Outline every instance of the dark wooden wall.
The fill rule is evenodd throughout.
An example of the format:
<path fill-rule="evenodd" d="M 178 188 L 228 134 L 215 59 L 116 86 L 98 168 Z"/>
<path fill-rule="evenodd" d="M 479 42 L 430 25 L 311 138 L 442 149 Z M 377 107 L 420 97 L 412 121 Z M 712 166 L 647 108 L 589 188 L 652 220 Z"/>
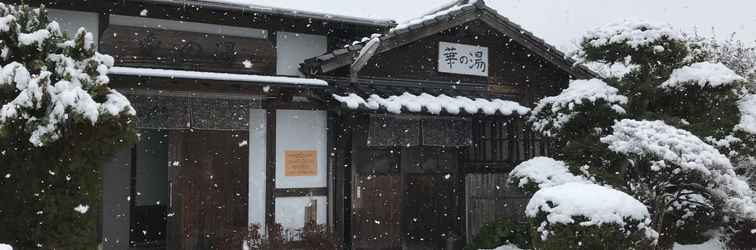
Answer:
<path fill-rule="evenodd" d="M 499 89 L 505 91 L 509 88 L 519 89 L 522 96 L 525 92 L 536 91 L 531 95 L 540 96 L 557 93 L 557 89 L 566 85 L 569 78 L 568 74 L 512 40 L 482 21 L 476 20 L 464 25 L 458 26 L 412 43 L 375 56 L 370 62 L 360 73 L 360 77 L 367 78 L 373 77 L 412 80 L 424 80 L 468 83 L 498 85 L 493 90 Z M 488 47 L 489 51 L 489 77 L 484 77 L 442 73 L 438 72 L 438 45 L 440 41 Z"/>

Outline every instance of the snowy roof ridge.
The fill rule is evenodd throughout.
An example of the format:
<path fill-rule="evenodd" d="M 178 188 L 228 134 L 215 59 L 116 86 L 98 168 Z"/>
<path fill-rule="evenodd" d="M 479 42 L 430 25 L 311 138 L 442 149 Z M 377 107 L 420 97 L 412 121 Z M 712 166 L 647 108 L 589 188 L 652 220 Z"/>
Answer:
<path fill-rule="evenodd" d="M 432 20 L 466 10 L 473 9 L 480 5 L 485 6 L 484 0 L 456 0 L 441 7 L 422 16 L 411 19 L 401 22 L 396 26 L 389 31 L 389 34 L 394 33 L 401 33 L 406 30 L 424 23 L 424 22 Z"/>
<path fill-rule="evenodd" d="M 431 114 L 438 115 L 444 111 L 453 115 L 457 115 L 463 112 L 469 114 L 500 115 L 509 116 L 518 115 L 523 116 L 530 112 L 529 108 L 522 106 L 518 103 L 513 101 L 498 99 L 472 98 L 461 96 L 451 97 L 443 94 L 436 96 L 426 93 L 415 95 L 405 91 L 401 96 L 394 95 L 384 98 L 375 94 L 370 95 L 368 98 L 364 98 L 354 93 L 349 93 L 345 96 L 333 94 L 333 98 L 350 109 L 366 108 L 370 110 L 377 110 L 384 109 L 390 113 L 399 114 L 404 110 L 414 113 L 426 112 Z"/>
<path fill-rule="evenodd" d="M 457 0 L 434 10 L 423 16 L 400 23 L 384 34 L 373 34 L 372 38 L 379 37 L 384 41 L 393 40 L 385 45 L 396 47 L 422 38 L 415 37 L 414 40 L 402 40 L 401 38 L 393 39 L 428 26 L 448 24 L 457 17 L 473 13 L 480 13 L 488 20 L 494 23 L 494 27 L 499 27 L 500 32 L 508 34 L 540 56 L 544 58 L 577 78 L 596 78 L 600 75 L 583 65 L 576 64 L 574 60 L 555 47 L 507 18 L 485 4 L 484 0 Z M 318 74 L 320 70 L 327 72 L 351 64 L 351 62 L 347 63 L 344 57 L 350 56 L 354 58 L 370 39 L 366 37 L 345 45 L 344 48 L 337 49 L 312 58 L 306 59 L 301 68 L 302 72 L 306 74 Z M 333 60 L 335 64 L 344 63 L 344 65 L 330 65 L 326 67 L 321 67 Z M 382 45 L 377 53 L 381 53 L 386 50 L 391 50 Z"/>
<path fill-rule="evenodd" d="M 176 5 L 194 5 L 214 8 L 261 12 L 264 13 L 282 15 L 295 17 L 312 18 L 316 19 L 333 20 L 349 23 L 387 27 L 396 25 L 396 21 L 389 19 L 382 19 L 359 17 L 353 16 L 301 10 L 252 4 L 252 0 L 130 0 L 128 1 L 139 2 L 158 3 Z"/>
<path fill-rule="evenodd" d="M 109 72 L 110 74 L 117 75 L 149 77 L 174 78 L 199 79 L 206 80 L 232 81 L 247 82 L 281 84 L 301 85 L 320 86 L 329 86 L 326 81 L 318 79 L 294 77 L 257 75 L 209 72 L 192 71 L 148 68 L 126 67 L 112 67 Z"/>

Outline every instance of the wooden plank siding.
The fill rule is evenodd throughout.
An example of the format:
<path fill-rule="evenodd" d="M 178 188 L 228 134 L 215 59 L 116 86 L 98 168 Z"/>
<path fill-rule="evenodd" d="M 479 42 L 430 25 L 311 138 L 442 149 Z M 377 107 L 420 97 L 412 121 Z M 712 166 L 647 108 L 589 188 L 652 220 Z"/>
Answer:
<path fill-rule="evenodd" d="M 519 221 L 525 221 L 524 210 L 528 200 L 526 195 L 507 183 L 508 173 L 472 173 L 465 176 L 465 187 L 466 223 L 465 228 L 467 241 L 469 242 L 477 236 L 481 227 L 500 218 L 512 218 Z"/>
<path fill-rule="evenodd" d="M 407 80 L 423 80 L 444 81 L 451 84 L 466 83 L 496 85 L 487 90 L 493 95 L 512 94 L 524 95 L 530 87 L 540 91 L 558 89 L 566 84 L 569 75 L 505 35 L 500 33 L 481 20 L 475 20 L 414 42 L 374 56 L 368 65 L 359 73 L 361 78 L 369 79 L 374 78 L 383 79 L 387 78 Z M 490 75 L 485 77 L 461 75 L 438 72 L 438 45 L 441 41 L 483 46 L 489 48 L 489 61 Z M 531 98 L 525 98 L 528 105 Z"/>

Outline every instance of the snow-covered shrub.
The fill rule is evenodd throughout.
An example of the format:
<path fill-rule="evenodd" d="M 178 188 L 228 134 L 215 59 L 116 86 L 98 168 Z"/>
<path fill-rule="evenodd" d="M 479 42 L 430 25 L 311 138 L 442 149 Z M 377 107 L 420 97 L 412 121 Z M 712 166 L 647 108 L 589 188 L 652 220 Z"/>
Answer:
<path fill-rule="evenodd" d="M 551 187 L 572 182 L 588 182 L 583 176 L 577 176 L 571 173 L 565 162 L 559 161 L 546 157 L 535 157 L 516 166 L 509 174 L 509 182 L 515 185 L 519 188 L 531 193 L 538 191 L 539 189 Z"/>
<path fill-rule="evenodd" d="M 631 196 L 623 192 L 599 185 L 587 183 L 568 183 L 542 189 L 533 195 L 526 208 L 526 215 L 531 219 L 532 235 L 534 249 L 640 249 L 653 243 L 657 237 L 656 232 L 650 228 L 651 221 L 649 213 L 645 205 Z"/>
<path fill-rule="evenodd" d="M 627 97 L 618 94 L 618 89 L 610 86 L 605 82 L 599 79 L 592 79 L 590 80 L 577 80 L 570 82 L 569 87 L 556 96 L 546 97 L 539 101 L 533 111 L 529 120 L 532 124 L 533 129 L 548 136 L 556 136 L 576 128 L 580 128 L 585 129 L 600 126 L 603 124 L 597 122 L 605 120 L 603 115 L 613 116 L 624 115 L 626 112 L 623 107 L 628 101 Z M 600 121 L 592 118 L 602 118 Z"/>
<path fill-rule="evenodd" d="M 617 122 L 613 127 L 614 133 L 602 138 L 602 142 L 607 144 L 610 150 L 636 160 L 636 167 L 647 167 L 649 171 L 644 171 L 648 176 L 640 175 L 636 178 L 644 179 L 650 177 L 647 181 L 653 184 L 655 188 L 644 191 L 659 192 L 654 194 L 649 193 L 643 196 L 658 198 L 664 204 L 684 209 L 690 206 L 699 207 L 719 206 L 728 214 L 737 218 L 752 219 L 756 218 L 756 206 L 754 193 L 744 181 L 737 176 L 729 159 L 712 146 L 706 143 L 690 132 L 670 126 L 661 121 L 639 121 L 626 119 Z M 659 183 L 653 183 L 653 179 L 660 179 Z"/>
<path fill-rule="evenodd" d="M 0 178 L 0 197 L 14 197 L 0 202 L 0 242 L 7 242 L 20 249 L 96 249 L 97 213 L 93 208 L 99 207 L 101 185 L 100 166 L 116 152 L 135 139 L 133 121 L 135 111 L 125 97 L 109 87 L 108 69 L 113 65 L 113 58 L 95 51 L 93 35 L 82 29 L 71 37 L 61 32 L 58 22 L 49 22 L 45 8 L 34 9 L 25 5 L 19 6 L 0 3 L 0 164 L 4 178 Z"/>
<path fill-rule="evenodd" d="M 747 174 L 756 175 L 756 136 L 748 131 L 756 131 L 753 93 L 744 87 L 743 77 L 719 62 L 705 60 L 689 41 L 669 26 L 637 21 L 626 21 L 609 25 L 590 32 L 581 40 L 581 48 L 575 54 L 578 63 L 599 70 L 604 79 L 578 82 L 583 86 L 577 87 L 574 82 L 558 96 L 544 98 L 532 112 L 530 121 L 536 131 L 552 137 L 558 149 L 553 159 L 566 163 L 574 173 L 590 177 L 591 182 L 609 185 L 634 197 L 649 209 L 652 227 L 659 232 L 659 248 L 671 248 L 676 239 L 705 239 L 703 232 L 717 230 L 725 234 L 732 233 L 720 230 L 730 223 L 753 219 L 753 192 L 744 180 Z M 577 94 L 596 92 L 606 95 Z M 582 96 L 599 96 L 593 100 Z"/>

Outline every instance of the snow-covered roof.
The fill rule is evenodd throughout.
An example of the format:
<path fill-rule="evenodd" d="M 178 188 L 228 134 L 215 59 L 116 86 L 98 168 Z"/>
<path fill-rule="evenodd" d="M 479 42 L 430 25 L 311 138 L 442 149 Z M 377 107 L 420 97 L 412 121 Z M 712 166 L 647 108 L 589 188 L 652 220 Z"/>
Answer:
<path fill-rule="evenodd" d="M 128 0 L 135 2 L 143 2 L 176 5 L 185 5 L 219 9 L 250 11 L 254 12 L 304 18 L 310 18 L 324 20 L 328 20 L 365 25 L 389 27 L 396 25 L 395 21 L 388 19 L 379 19 L 359 17 L 326 13 L 321 12 L 300 10 L 285 8 L 266 6 L 254 4 L 254 0 Z"/>
<path fill-rule="evenodd" d="M 345 64 L 337 66 L 346 66 L 352 61 L 336 59 L 346 57 L 355 57 L 368 42 L 377 37 L 384 41 L 392 41 L 382 43 L 378 53 L 412 42 L 423 37 L 412 37 L 412 39 L 404 39 L 403 35 L 428 27 L 434 27 L 438 25 L 449 25 L 458 17 L 475 14 L 477 18 L 486 17 L 494 18 L 486 18 L 494 27 L 510 36 L 517 42 L 522 44 L 531 49 L 537 54 L 578 78 L 590 78 L 598 75 L 581 65 L 576 65 L 574 61 L 556 48 L 503 16 L 493 9 L 487 6 L 483 0 L 456 0 L 422 16 L 399 23 L 388 32 L 384 34 L 374 34 L 371 38 L 365 37 L 348 44 L 343 48 L 328 52 L 322 55 L 306 60 L 302 71 L 308 74 L 313 74 L 313 68 L 319 68 L 320 64 L 330 61 L 335 61 Z M 338 67 L 328 67 L 322 72 L 327 72 Z"/>
<path fill-rule="evenodd" d="M 114 67 L 110 69 L 110 74 L 117 75 L 132 76 L 170 78 L 191 79 L 245 82 L 263 83 L 278 84 L 306 85 L 313 86 L 328 86 L 327 82 L 323 80 L 306 78 L 274 76 L 226 73 L 206 72 L 194 71 L 159 69 L 147 68 L 125 67 Z"/>
<path fill-rule="evenodd" d="M 371 110 L 379 110 L 383 109 L 391 113 L 400 114 L 404 111 L 415 113 L 424 112 L 437 115 L 443 112 L 454 115 L 464 112 L 468 114 L 501 115 L 509 116 L 514 115 L 525 115 L 529 113 L 530 109 L 522 106 L 516 102 L 499 99 L 472 98 L 460 96 L 453 97 L 441 94 L 437 96 L 425 93 L 417 95 L 406 92 L 398 96 L 394 95 L 385 98 L 374 94 L 364 98 L 354 93 L 350 93 L 344 96 L 333 94 L 334 99 L 343 104 L 350 109 L 354 109 L 365 108 Z"/>

